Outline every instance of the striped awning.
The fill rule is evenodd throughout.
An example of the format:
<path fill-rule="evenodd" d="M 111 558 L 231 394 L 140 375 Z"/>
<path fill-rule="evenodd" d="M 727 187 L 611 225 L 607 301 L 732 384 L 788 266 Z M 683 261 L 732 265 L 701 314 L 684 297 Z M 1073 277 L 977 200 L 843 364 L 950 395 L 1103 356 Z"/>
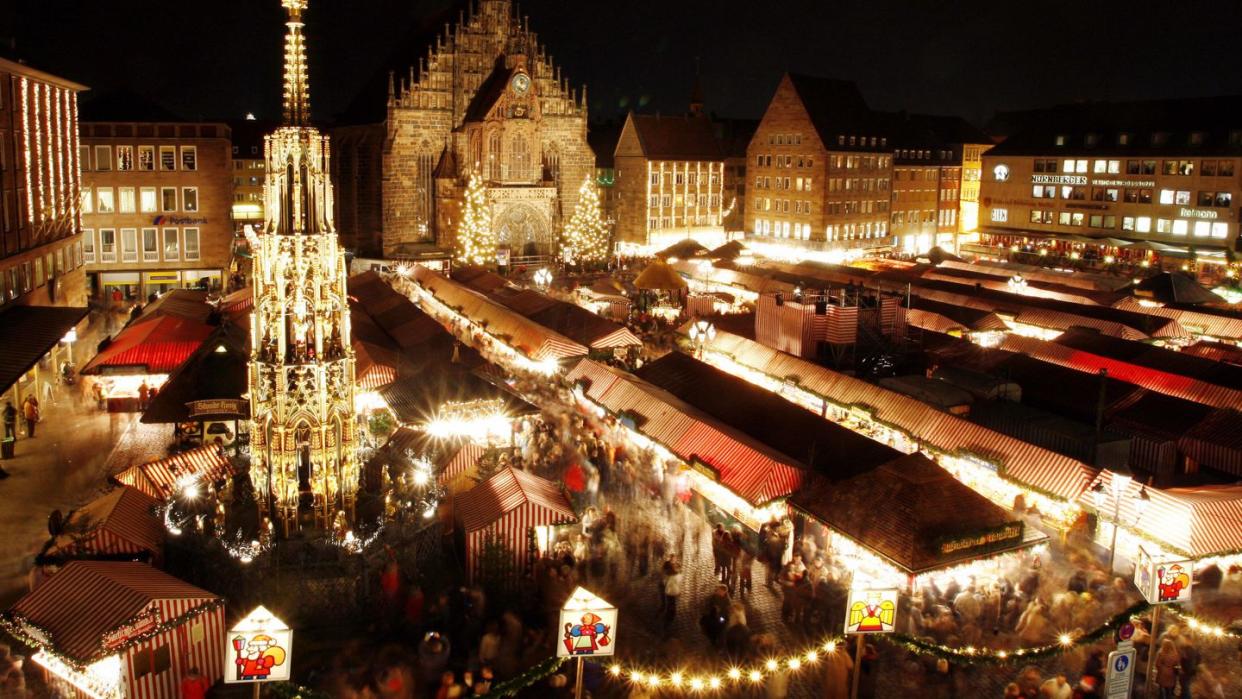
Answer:
<path fill-rule="evenodd" d="M 63 533 L 54 538 L 44 554 L 50 557 L 140 553 L 146 552 L 157 554 L 163 550 L 164 530 L 162 523 L 154 513 L 160 501 L 132 487 L 121 486 L 70 512 L 64 523 Z"/>
<path fill-rule="evenodd" d="M 142 320 L 125 328 L 82 369 L 81 374 L 96 374 L 123 371 L 152 374 L 169 374 L 181 364 L 213 333 L 214 326 L 193 320 L 170 315 L 161 315 Z"/>
<path fill-rule="evenodd" d="M 804 472 L 795 466 L 768 455 L 717 428 L 697 422 L 677 442 L 674 451 L 692 461 L 701 462 L 711 467 L 720 483 L 737 495 L 753 505 L 761 505 L 794 492 L 802 483 Z"/>
<path fill-rule="evenodd" d="M 89 664 L 113 652 L 104 649 L 103 638 L 135 621 L 154 604 L 162 600 L 186 600 L 198 602 L 183 613 L 182 618 L 195 614 L 201 607 L 216 603 L 220 598 L 143 563 L 129 562 L 73 561 L 32 592 L 22 598 L 2 616 L 4 625 L 28 636 L 31 625 L 47 635 L 54 651 L 59 655 L 77 663 Z M 159 623 L 177 623 L 175 618 L 160 618 Z"/>
<path fill-rule="evenodd" d="M 533 515 L 524 520 L 525 527 L 564 524 L 574 522 L 577 518 L 560 484 L 511 467 L 497 473 L 487 480 L 454 498 L 455 513 L 467 533 L 483 529 L 503 519 L 511 513 L 525 509 Z"/>
<path fill-rule="evenodd" d="M 1136 508 L 1141 485 L 1132 481 L 1120 501 L 1121 522 L 1137 522 L 1133 527 L 1147 537 L 1161 543 L 1179 553 L 1195 559 L 1235 552 L 1242 548 L 1242 486 L 1207 486 L 1195 488 L 1147 488 L 1148 504 L 1141 515 Z M 1113 473 L 1107 470 L 1100 472 L 1099 479 L 1111 501 Z M 1094 509 L 1093 495 L 1088 489 L 1078 498 L 1083 506 Z"/>
<path fill-rule="evenodd" d="M 437 482 L 443 485 L 449 484 L 466 474 L 475 467 L 486 452 L 486 447 L 471 441 L 463 441 L 450 451 L 450 456 L 445 460 L 437 477 Z"/>
<path fill-rule="evenodd" d="M 1242 476 L 1242 413 L 1235 409 L 1221 409 L 1212 412 L 1178 439 L 1178 446 L 1186 456 L 1203 465 L 1238 476 Z"/>
<path fill-rule="evenodd" d="M 1040 360 L 1088 373 L 1096 373 L 1102 369 L 1107 370 L 1109 377 L 1171 396 L 1219 408 L 1234 408 L 1242 406 L 1242 391 L 1227 387 L 1208 383 L 1197 379 L 1127 362 L 1039 339 L 1015 335 L 1007 335 L 998 349 L 1026 354 Z"/>
<path fill-rule="evenodd" d="M 181 481 L 187 477 L 200 482 L 214 483 L 232 477 L 236 472 L 231 461 L 218 445 L 206 445 L 165 458 L 144 464 L 129 467 L 115 475 L 115 479 L 159 500 L 168 501 L 182 488 Z"/>
<path fill-rule="evenodd" d="M 997 463 L 999 475 L 1064 501 L 1073 501 L 1085 488 L 1095 471 L 1084 463 L 992 430 L 934 408 L 910 397 L 831 370 L 730 333 L 718 332 L 708 349 L 730 356 L 734 361 L 755 371 L 784 380 L 796 378 L 798 387 L 837 405 L 857 407 L 882 423 L 889 425 L 942 452 L 973 454 Z"/>

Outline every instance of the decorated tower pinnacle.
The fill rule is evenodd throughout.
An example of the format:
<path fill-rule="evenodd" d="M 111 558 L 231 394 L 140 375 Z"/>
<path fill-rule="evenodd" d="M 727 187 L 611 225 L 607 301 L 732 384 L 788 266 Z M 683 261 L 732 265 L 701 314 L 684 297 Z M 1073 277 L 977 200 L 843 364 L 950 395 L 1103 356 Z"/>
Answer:
<path fill-rule="evenodd" d="M 310 123 L 309 81 L 303 28 L 302 13 L 307 7 L 309 0 L 283 0 L 282 4 L 288 13 L 287 30 L 285 42 L 283 111 L 284 124 L 292 126 L 304 126 Z"/>

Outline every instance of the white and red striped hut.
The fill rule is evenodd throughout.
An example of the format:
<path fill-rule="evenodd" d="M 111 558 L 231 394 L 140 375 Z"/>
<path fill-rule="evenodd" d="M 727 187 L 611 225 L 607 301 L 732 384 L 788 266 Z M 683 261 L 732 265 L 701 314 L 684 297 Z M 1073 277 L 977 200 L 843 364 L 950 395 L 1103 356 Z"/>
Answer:
<path fill-rule="evenodd" d="M 144 464 L 132 466 L 116 474 L 114 478 L 121 483 L 134 488 L 157 500 L 168 502 L 188 484 L 205 485 L 218 483 L 232 477 L 235 473 L 234 467 L 219 445 L 209 444 L 162 459 Z"/>
<path fill-rule="evenodd" d="M 65 559 L 104 558 L 115 560 L 143 560 L 158 565 L 162 560 L 165 530 L 155 511 L 159 504 L 157 500 L 134 488 L 121 486 L 70 512 L 39 558 L 43 562 L 62 563 Z"/>
<path fill-rule="evenodd" d="M 225 641 L 224 600 L 145 564 L 130 562 L 74 561 L 36 590 L 28 594 L 0 616 L 0 623 L 20 640 L 38 649 L 30 659 L 45 670 L 49 685 L 61 696 L 98 699 L 176 699 L 183 676 L 194 666 L 213 682 L 222 676 Z"/>
<path fill-rule="evenodd" d="M 513 555 L 516 571 L 524 571 L 530 561 L 530 543 L 533 535 L 537 551 L 545 552 L 552 538 L 551 528 L 576 522 L 577 518 L 560 484 L 514 468 L 507 468 L 453 499 L 455 518 L 464 537 L 465 557 L 468 573 L 472 581 L 479 572 L 482 551 L 489 537 L 494 537 L 503 543 Z"/>

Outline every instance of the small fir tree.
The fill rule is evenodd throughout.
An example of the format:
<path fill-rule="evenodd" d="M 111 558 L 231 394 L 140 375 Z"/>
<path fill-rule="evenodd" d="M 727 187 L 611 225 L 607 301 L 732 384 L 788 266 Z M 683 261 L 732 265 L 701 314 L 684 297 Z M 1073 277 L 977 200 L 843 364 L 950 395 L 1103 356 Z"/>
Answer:
<path fill-rule="evenodd" d="M 594 265 L 606 261 L 609 255 L 610 237 L 601 215 L 600 199 L 598 190 L 588 174 L 579 190 L 579 197 L 572 217 L 564 231 L 564 245 L 567 252 L 567 262 L 588 265 Z"/>
<path fill-rule="evenodd" d="M 491 221 L 490 211 L 486 199 L 486 190 L 480 177 L 476 173 L 471 175 L 465 193 L 454 249 L 454 258 L 461 265 L 486 265 L 494 262 L 497 240 Z"/>

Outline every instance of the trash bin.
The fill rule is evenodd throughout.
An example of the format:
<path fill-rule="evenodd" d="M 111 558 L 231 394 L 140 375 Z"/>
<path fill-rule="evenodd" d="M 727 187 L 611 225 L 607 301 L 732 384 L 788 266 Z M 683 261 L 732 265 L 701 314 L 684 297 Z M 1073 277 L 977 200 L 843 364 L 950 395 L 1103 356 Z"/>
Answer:
<path fill-rule="evenodd" d="M 0 441 L 0 459 L 7 460 L 14 458 L 15 450 L 15 438 L 10 437 Z"/>

